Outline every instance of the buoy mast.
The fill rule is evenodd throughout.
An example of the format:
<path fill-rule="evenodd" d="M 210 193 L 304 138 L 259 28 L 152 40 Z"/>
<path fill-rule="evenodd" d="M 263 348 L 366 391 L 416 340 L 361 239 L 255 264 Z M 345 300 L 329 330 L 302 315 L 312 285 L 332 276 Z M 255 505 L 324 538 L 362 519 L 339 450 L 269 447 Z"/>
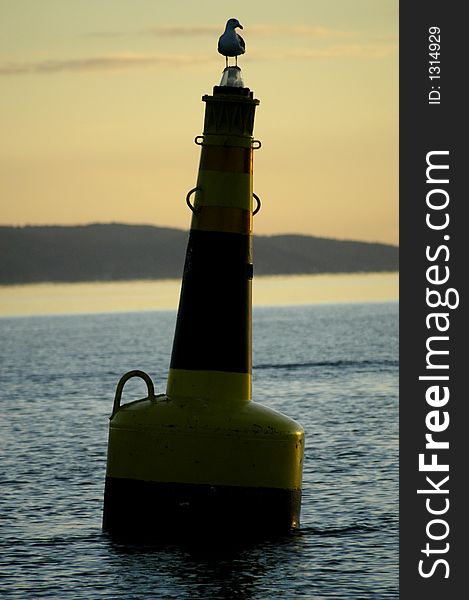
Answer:
<path fill-rule="evenodd" d="M 255 107 L 259 104 L 248 88 L 215 87 L 213 96 L 206 95 L 202 98 L 206 106 L 203 138 L 196 138 L 201 147 L 201 155 L 191 224 L 167 390 L 168 397 L 181 397 L 212 398 L 218 401 L 251 399 L 251 288 L 253 272 L 252 255 L 252 203 L 253 149 L 252 137 Z"/>

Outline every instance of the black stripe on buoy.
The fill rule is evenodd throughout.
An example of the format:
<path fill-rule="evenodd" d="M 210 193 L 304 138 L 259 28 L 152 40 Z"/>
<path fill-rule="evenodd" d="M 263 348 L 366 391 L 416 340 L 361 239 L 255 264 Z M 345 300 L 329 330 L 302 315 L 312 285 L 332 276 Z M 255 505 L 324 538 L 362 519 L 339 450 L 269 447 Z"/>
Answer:
<path fill-rule="evenodd" d="M 171 369 L 219 371 L 247 373 L 251 372 L 251 283 L 252 271 L 250 237 L 243 234 L 192 230 L 189 237 L 183 281 L 171 362 Z"/>
<path fill-rule="evenodd" d="M 103 528 L 117 537 L 139 540 L 147 538 L 156 541 L 197 538 L 202 542 L 204 536 L 255 537 L 259 535 L 288 533 L 298 526 L 302 491 L 274 488 L 167 483 L 107 477 L 105 491 L 105 510 Z"/>

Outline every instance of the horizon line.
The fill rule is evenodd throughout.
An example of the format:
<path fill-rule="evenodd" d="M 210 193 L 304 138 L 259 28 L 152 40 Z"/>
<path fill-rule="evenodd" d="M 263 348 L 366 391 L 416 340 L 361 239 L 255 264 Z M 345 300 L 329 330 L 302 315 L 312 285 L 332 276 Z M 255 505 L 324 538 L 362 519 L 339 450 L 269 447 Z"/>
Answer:
<path fill-rule="evenodd" d="M 187 228 L 163 225 L 159 225 L 151 223 L 128 223 L 117 221 L 93 221 L 85 223 L 65 224 L 50 223 L 38 224 L 25 223 L 27 224 L 6 224 L 0 223 L 0 228 L 11 228 L 15 229 L 34 228 L 51 228 L 55 227 L 64 228 L 71 228 L 97 226 L 111 226 L 142 227 L 152 227 L 156 229 L 167 229 L 184 232 L 190 232 L 190 227 Z M 333 237 L 315 234 L 309 234 L 294 232 L 285 232 L 281 233 L 263 233 L 265 234 L 252 233 L 253 237 L 270 237 L 291 236 L 306 237 L 343 242 L 350 242 L 370 244 L 377 244 L 399 248 L 399 244 L 395 243 L 379 241 L 373 241 L 358 239 Z"/>

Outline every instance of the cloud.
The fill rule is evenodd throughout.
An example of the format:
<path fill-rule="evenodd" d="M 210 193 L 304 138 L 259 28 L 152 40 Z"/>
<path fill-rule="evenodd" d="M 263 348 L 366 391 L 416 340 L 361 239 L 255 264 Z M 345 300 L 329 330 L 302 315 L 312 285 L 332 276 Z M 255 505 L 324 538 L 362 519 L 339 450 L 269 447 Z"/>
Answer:
<path fill-rule="evenodd" d="M 51 74 L 65 72 L 81 72 L 104 71 L 149 67 L 173 67 L 207 63 L 213 61 L 213 57 L 206 55 L 187 55 L 177 54 L 155 55 L 133 54 L 119 54 L 115 55 L 93 57 L 78 59 L 46 60 L 32 62 L 16 62 L 0 63 L 0 75 Z"/>
<path fill-rule="evenodd" d="M 219 37 L 223 30 L 223 25 L 160 25 L 134 32 L 111 31 L 91 32 L 84 34 L 84 37 L 106 38 L 121 37 L 127 35 L 151 35 L 169 37 L 188 37 L 211 36 Z M 315 38 L 340 37 L 353 35 L 353 32 L 318 26 L 300 25 L 284 25 L 258 24 L 246 27 L 245 35 L 255 34 L 259 36 L 266 37 L 282 36 L 285 37 L 310 37 Z"/>
<path fill-rule="evenodd" d="M 330 37 L 340 37 L 353 35 L 353 32 L 318 26 L 300 25 L 293 25 L 289 26 L 281 25 L 254 25 L 248 29 L 256 34 L 268 37 L 276 36 L 303 37 L 323 38 Z"/>
<path fill-rule="evenodd" d="M 120 31 L 97 31 L 93 32 L 90 32 L 82 34 L 81 37 L 88 38 L 113 38 L 122 37 L 128 35 L 128 32 Z"/>
<path fill-rule="evenodd" d="M 195 36 L 216 35 L 221 33 L 221 28 L 215 25 L 201 26 L 191 26 L 177 25 L 175 26 L 164 25 L 160 26 L 157 26 L 139 31 L 138 34 L 149 34 L 165 36 L 174 36 L 178 37 L 183 36 Z"/>
<path fill-rule="evenodd" d="M 9 76 L 34 74 L 43 75 L 69 72 L 71 73 L 126 70 L 140 68 L 163 68 L 167 67 L 176 68 L 215 63 L 220 58 L 216 53 L 191 55 L 185 54 L 154 54 L 122 53 L 117 54 L 76 59 L 47 60 L 24 62 L 8 62 L 0 63 L 0 76 Z M 397 54 L 397 44 L 390 42 L 383 43 L 357 44 L 347 44 L 315 48 L 305 48 L 267 52 L 253 49 L 243 57 L 243 61 L 283 61 L 333 59 L 345 58 L 368 59 L 382 59 Z"/>
<path fill-rule="evenodd" d="M 350 32 L 317 26 L 297 25 L 290 26 L 259 24 L 247 27 L 244 35 L 254 34 L 265 37 L 272 37 L 276 36 L 325 38 L 326 37 L 348 36 L 353 34 Z M 221 34 L 223 28 L 219 26 L 180 26 L 159 26 L 143 30 L 140 33 L 162 36 L 194 36 L 217 35 Z"/>
<path fill-rule="evenodd" d="M 295 49 L 282 52 L 275 52 L 267 54 L 257 55 L 258 59 L 292 60 L 295 59 L 333 59 L 337 58 L 380 59 L 385 58 L 393 55 L 397 53 L 397 44 L 353 44 L 333 46 L 313 49 Z"/>

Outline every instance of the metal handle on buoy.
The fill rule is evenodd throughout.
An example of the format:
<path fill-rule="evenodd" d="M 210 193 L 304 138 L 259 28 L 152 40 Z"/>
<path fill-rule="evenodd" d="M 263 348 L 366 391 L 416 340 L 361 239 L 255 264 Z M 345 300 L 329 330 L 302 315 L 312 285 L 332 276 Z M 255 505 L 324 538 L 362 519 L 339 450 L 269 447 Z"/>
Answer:
<path fill-rule="evenodd" d="M 140 370 L 132 370 L 123 375 L 119 381 L 117 385 L 111 418 L 113 417 L 115 413 L 119 410 L 120 406 L 120 402 L 123 390 L 125 384 L 130 378 L 135 377 L 139 377 L 144 380 L 147 386 L 148 394 L 149 398 L 154 396 L 154 386 L 150 376 L 146 373 Z"/>
<path fill-rule="evenodd" d="M 198 212 L 198 208 L 197 210 L 190 202 L 190 197 L 194 192 L 201 191 L 201 188 L 199 187 L 195 187 L 188 192 L 186 196 L 186 203 L 192 212 L 195 214 Z"/>
<path fill-rule="evenodd" d="M 253 216 L 257 214 L 259 211 L 261 207 L 261 202 L 259 197 L 254 193 L 253 192 L 253 197 L 254 197 L 257 203 L 257 207 L 256 208 L 253 212 Z"/>
<path fill-rule="evenodd" d="M 252 143 L 252 149 L 255 150 L 260 149 L 262 145 L 261 141 L 259 140 L 253 140 Z M 257 145 L 254 145 L 255 144 Z"/>
<path fill-rule="evenodd" d="M 196 145 L 203 145 L 204 137 L 205 136 L 199 135 L 195 137 L 194 141 Z"/>

